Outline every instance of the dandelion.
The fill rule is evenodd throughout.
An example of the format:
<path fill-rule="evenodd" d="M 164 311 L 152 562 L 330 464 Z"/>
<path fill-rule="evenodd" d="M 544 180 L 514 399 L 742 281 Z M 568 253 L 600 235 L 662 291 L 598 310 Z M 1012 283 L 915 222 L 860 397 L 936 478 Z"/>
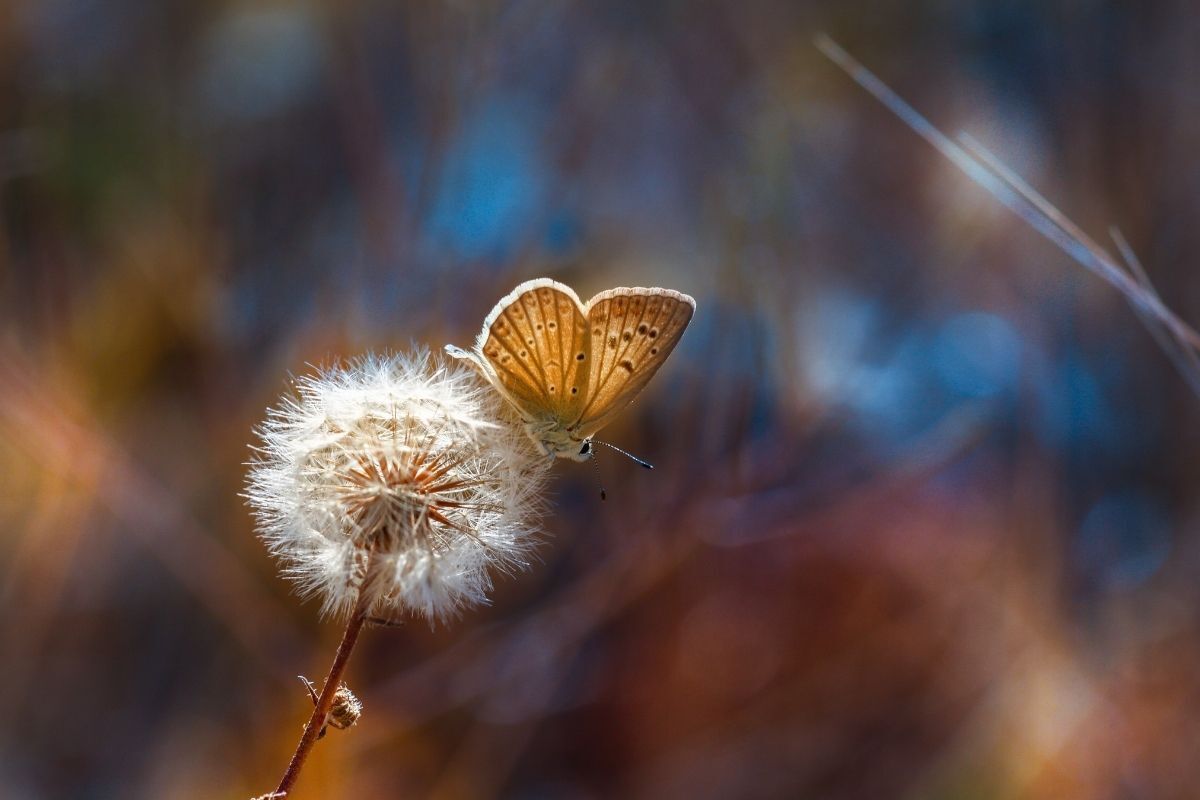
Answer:
<path fill-rule="evenodd" d="M 272 408 L 258 432 L 262 440 L 258 459 L 252 464 L 247 496 L 257 515 L 260 534 L 305 595 L 321 597 L 324 612 L 343 617 L 364 600 L 369 616 L 391 620 L 413 613 L 433 619 L 447 618 L 466 606 L 484 602 L 490 586 L 489 568 L 523 566 L 532 541 L 530 534 L 546 464 L 508 421 L 498 396 L 466 368 L 434 364 L 424 352 L 414 356 L 370 357 L 297 381 L 298 395 Z"/>
<path fill-rule="evenodd" d="M 287 792 L 314 741 L 330 719 L 344 666 L 365 621 L 392 622 L 413 614 L 434 620 L 452 617 L 466 607 L 486 602 L 493 570 L 510 571 L 526 564 L 541 507 L 540 494 L 550 462 L 535 451 L 499 396 L 467 367 L 436 362 L 422 351 L 413 355 L 371 356 L 297 380 L 296 393 L 271 409 L 257 432 L 262 441 L 251 465 L 246 496 L 257 517 L 259 534 L 304 595 L 320 597 L 324 613 L 348 619 L 346 631 L 301 743 L 277 792 Z"/>

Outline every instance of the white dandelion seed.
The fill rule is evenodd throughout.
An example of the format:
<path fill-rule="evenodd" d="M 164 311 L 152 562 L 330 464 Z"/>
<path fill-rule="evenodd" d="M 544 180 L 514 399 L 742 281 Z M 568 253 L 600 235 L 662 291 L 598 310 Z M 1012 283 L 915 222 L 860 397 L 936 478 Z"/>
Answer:
<path fill-rule="evenodd" d="M 541 491 L 550 463 L 534 451 L 519 425 L 513 425 L 501 398 L 467 368 L 436 362 L 422 350 L 412 355 L 368 356 L 296 381 L 296 394 L 268 410 L 267 419 L 256 431 L 262 442 L 250 467 L 246 496 L 257 517 L 259 533 L 303 594 L 322 597 L 324 612 L 345 616 L 363 598 L 369 616 L 393 619 L 412 613 L 439 620 L 485 600 L 491 587 L 490 568 L 508 570 L 525 566 L 541 511 Z"/>

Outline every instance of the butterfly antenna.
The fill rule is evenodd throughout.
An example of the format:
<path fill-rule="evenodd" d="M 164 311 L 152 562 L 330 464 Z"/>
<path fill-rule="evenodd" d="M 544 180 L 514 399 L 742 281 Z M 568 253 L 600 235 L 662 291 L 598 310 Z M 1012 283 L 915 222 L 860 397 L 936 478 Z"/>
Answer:
<path fill-rule="evenodd" d="M 591 460 L 593 464 L 597 481 L 599 488 L 600 499 L 604 502 L 607 498 L 606 490 L 603 485 L 598 463 L 593 457 Z"/>
<path fill-rule="evenodd" d="M 601 444 L 622 454 L 641 466 L 648 469 L 654 469 L 653 465 L 641 459 L 618 447 L 609 443 L 593 439 L 593 443 Z"/>

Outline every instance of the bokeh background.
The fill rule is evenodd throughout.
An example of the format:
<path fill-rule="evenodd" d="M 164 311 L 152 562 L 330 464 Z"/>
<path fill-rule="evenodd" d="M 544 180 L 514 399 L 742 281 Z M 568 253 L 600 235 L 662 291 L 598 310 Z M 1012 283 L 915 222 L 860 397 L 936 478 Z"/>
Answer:
<path fill-rule="evenodd" d="M 615 285 L 663 285 L 694 294 L 700 312 L 664 371 L 605 437 L 656 463 L 652 474 L 601 451 L 608 502 L 600 502 L 591 465 L 558 464 L 541 563 L 498 584 L 494 604 L 451 625 L 367 631 L 351 664 L 350 681 L 367 707 L 359 726 L 320 741 L 294 798 L 1187 798 L 1200 787 L 1200 526 L 1196 497 L 1199 402 L 1120 298 L 975 187 L 813 49 L 813 35 L 825 30 L 948 131 L 968 130 L 1095 235 L 1117 222 L 1181 317 L 1200 321 L 1199 18 L 1193 3 L 983 0 L 890 2 L 570 2 L 318 3 L 11 0 L 0 9 L 0 694 L 0 795 L 13 798 L 246 798 L 275 786 L 311 707 L 295 675 L 323 676 L 340 632 L 276 574 L 240 497 L 253 427 L 299 372 L 367 351 L 470 342 L 490 307 L 519 281 L 548 274 L 590 294 Z"/>

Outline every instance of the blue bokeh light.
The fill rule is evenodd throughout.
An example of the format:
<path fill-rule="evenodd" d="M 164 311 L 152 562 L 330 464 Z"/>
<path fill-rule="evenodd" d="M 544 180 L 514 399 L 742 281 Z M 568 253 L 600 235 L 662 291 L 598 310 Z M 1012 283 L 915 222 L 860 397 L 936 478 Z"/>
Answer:
<path fill-rule="evenodd" d="M 1076 541 L 1076 554 L 1080 567 L 1093 579 L 1111 588 L 1126 588 L 1140 585 L 1153 576 L 1165 564 L 1171 548 L 1171 527 L 1168 513 L 1161 503 L 1143 491 L 1126 489 L 1105 496 L 1090 509 L 1080 527 Z"/>
<path fill-rule="evenodd" d="M 998 315 L 980 312 L 972 312 L 956 316 L 944 324 L 932 345 L 933 366 L 945 387 L 956 395 L 974 398 L 990 397 L 1016 388 L 1021 368 L 1021 340 L 1011 325 Z"/>
<path fill-rule="evenodd" d="M 467 118 L 458 136 L 451 142 L 429 222 L 429 232 L 436 243 L 450 248 L 457 256 L 470 259 L 506 257 L 524 237 L 543 200 L 547 178 L 545 165 L 540 157 L 537 138 L 540 129 L 538 108 L 526 98 L 514 94 L 493 97 Z"/>

